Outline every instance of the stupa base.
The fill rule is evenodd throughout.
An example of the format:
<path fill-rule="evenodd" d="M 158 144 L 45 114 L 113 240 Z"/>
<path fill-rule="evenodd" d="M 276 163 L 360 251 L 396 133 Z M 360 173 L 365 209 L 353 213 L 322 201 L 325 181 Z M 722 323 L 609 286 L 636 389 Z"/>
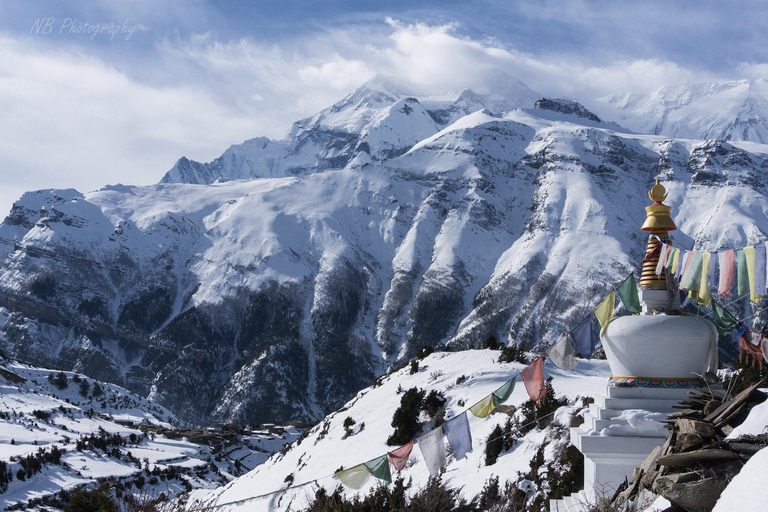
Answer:
<path fill-rule="evenodd" d="M 571 442 L 585 456 L 584 489 L 579 495 L 586 504 L 593 504 L 603 497 L 611 497 L 615 491 L 626 479 L 631 480 L 632 474 L 655 448 L 663 444 L 667 437 L 667 432 L 660 420 L 667 414 L 675 411 L 674 406 L 687 397 L 691 388 L 681 387 L 634 387 L 608 385 L 603 394 L 595 396 L 595 403 L 591 404 L 582 425 L 571 429 Z"/>

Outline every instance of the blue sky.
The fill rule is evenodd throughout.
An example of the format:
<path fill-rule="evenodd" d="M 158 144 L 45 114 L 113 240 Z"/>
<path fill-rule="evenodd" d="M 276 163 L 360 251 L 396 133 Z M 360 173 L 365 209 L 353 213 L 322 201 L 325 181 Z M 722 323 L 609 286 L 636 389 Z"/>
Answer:
<path fill-rule="evenodd" d="M 0 10 L 0 216 L 25 189 L 74 187 L 87 192 L 109 183 L 146 184 L 156 182 L 180 155 L 208 162 L 231 144 L 259 135 L 281 137 L 293 121 L 326 107 L 377 74 L 405 77 L 422 91 L 450 96 L 469 86 L 485 67 L 500 67 L 540 93 L 585 100 L 620 91 L 643 92 L 667 83 L 768 77 L 767 6 L 761 2 L 619 2 L 615 1 L 469 2 L 292 1 L 267 2 L 172 0 L 108 1 L 4 0 Z"/>

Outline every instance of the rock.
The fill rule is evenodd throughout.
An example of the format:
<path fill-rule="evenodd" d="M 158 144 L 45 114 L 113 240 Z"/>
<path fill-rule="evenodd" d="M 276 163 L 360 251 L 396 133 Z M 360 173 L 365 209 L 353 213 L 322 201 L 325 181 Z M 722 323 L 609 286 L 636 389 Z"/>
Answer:
<path fill-rule="evenodd" d="M 704 445 L 704 440 L 701 435 L 694 433 L 687 434 L 680 434 L 674 449 L 678 452 L 684 452 L 699 448 Z"/>
<path fill-rule="evenodd" d="M 715 437 L 715 433 L 713 425 L 708 422 L 693 419 L 681 418 L 676 422 L 678 430 L 682 434 L 696 434 L 704 438 L 710 439 Z"/>
<path fill-rule="evenodd" d="M 712 510 L 722 492 L 730 481 L 741 470 L 741 463 L 734 463 L 722 464 L 714 468 L 658 477 L 654 482 L 652 490 L 663 496 L 673 504 L 690 512 L 703 512 Z"/>

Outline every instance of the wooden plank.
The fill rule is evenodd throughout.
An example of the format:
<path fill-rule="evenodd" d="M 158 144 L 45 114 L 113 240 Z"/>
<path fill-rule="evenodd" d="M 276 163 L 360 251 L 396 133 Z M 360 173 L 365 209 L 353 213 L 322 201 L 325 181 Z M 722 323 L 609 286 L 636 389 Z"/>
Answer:
<path fill-rule="evenodd" d="M 715 423 L 719 423 L 718 418 L 730 413 L 730 409 L 740 406 L 746 399 L 753 392 L 765 382 L 765 376 L 764 378 L 755 383 L 741 392 L 731 401 L 725 403 L 719 407 L 711 414 L 703 420 L 708 421 Z"/>
<path fill-rule="evenodd" d="M 660 457 L 657 462 L 657 464 L 676 467 L 687 467 L 702 463 L 739 460 L 739 456 L 731 451 L 719 449 L 702 449 L 689 452 L 671 454 Z"/>

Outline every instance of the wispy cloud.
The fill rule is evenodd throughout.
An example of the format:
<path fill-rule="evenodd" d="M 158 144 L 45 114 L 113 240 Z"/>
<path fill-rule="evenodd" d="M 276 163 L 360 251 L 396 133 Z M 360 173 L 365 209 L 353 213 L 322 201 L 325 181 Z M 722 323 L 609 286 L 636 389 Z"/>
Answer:
<path fill-rule="evenodd" d="M 588 99 L 619 91 L 646 92 L 664 84 L 715 79 L 765 76 L 768 72 L 765 56 L 745 53 L 738 62 L 712 67 L 701 58 L 681 59 L 672 51 L 663 51 L 664 44 L 685 46 L 679 34 L 666 36 L 674 22 L 661 15 L 663 5 L 649 13 L 638 7 L 619 8 L 606 2 L 603 9 L 589 9 L 591 2 L 563 3 L 512 4 L 495 21 L 489 6 L 476 17 L 466 16 L 462 23 L 429 21 L 429 11 L 410 17 L 366 13 L 345 18 L 343 23 L 282 30 L 280 37 L 242 36 L 242 30 L 224 31 L 223 14 L 209 5 L 176 0 L 163 12 L 155 12 L 153 2 L 140 2 L 139 15 L 113 1 L 90 13 L 98 20 L 134 19 L 147 29 L 131 38 L 131 48 L 95 38 L 92 45 L 73 40 L 34 38 L 22 35 L 30 29 L 0 32 L 0 177 L 4 185 L 0 194 L 0 210 L 6 210 L 22 190 L 45 187 L 74 187 L 87 190 L 118 181 L 138 184 L 154 182 L 182 155 L 206 161 L 218 156 L 228 145 L 259 135 L 279 137 L 298 119 L 316 113 L 377 74 L 402 78 L 424 94 L 449 95 L 473 86 L 488 67 L 501 68 L 544 95 Z M 698 12 L 680 22 L 689 29 L 698 24 L 708 33 L 718 29 L 712 18 Z M 658 27 L 636 28 L 656 16 Z M 621 30 L 629 30 L 637 38 L 621 40 Z M 20 26 L 25 26 L 38 14 L 32 13 Z M 505 33 L 499 29 L 502 22 L 511 24 Z M 765 36 L 755 35 L 752 41 L 762 41 Z M 205 31 L 207 19 L 214 28 Z"/>

